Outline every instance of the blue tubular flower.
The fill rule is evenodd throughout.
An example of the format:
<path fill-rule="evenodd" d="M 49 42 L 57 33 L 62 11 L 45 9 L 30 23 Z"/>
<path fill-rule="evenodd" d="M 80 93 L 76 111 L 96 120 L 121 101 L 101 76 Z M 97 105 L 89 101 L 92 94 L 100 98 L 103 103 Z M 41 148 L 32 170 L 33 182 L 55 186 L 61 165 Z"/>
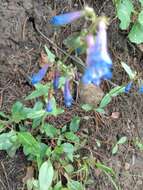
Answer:
<path fill-rule="evenodd" d="M 59 72 L 57 71 L 55 71 L 54 76 L 53 84 L 54 90 L 57 90 L 59 85 L 59 81 L 60 77 L 59 76 Z"/>
<path fill-rule="evenodd" d="M 132 86 L 133 82 L 132 81 L 128 83 L 125 88 L 125 93 L 128 93 L 130 90 Z"/>
<path fill-rule="evenodd" d="M 141 87 L 140 85 L 139 92 L 141 94 L 143 94 L 143 84 Z"/>
<path fill-rule="evenodd" d="M 84 74 L 82 78 L 82 82 L 85 84 L 93 83 L 94 84 L 98 86 L 101 82 L 103 80 L 108 80 L 112 78 L 112 70 L 111 72 L 112 66 L 112 61 L 108 53 L 107 48 L 107 41 L 106 26 L 105 22 L 101 20 L 99 23 L 99 27 L 96 38 L 96 43 L 93 36 L 94 35 L 88 35 L 87 38 L 87 43 L 88 47 L 87 52 L 87 57 L 86 64 L 87 62 L 87 67 Z"/>
<path fill-rule="evenodd" d="M 69 84 L 69 80 L 66 80 L 64 87 L 64 102 L 66 107 L 70 107 L 72 104 L 73 100 L 70 90 Z"/>
<path fill-rule="evenodd" d="M 49 99 L 47 104 L 46 107 L 46 111 L 48 112 L 52 112 L 53 111 L 53 107 L 51 99 Z"/>
<path fill-rule="evenodd" d="M 72 12 L 58 15 L 53 17 L 52 18 L 50 21 L 50 22 L 52 25 L 59 26 L 71 23 L 72 21 L 76 20 L 85 14 L 84 13 L 83 11 L 75 11 L 77 12 Z"/>
<path fill-rule="evenodd" d="M 45 76 L 48 69 L 48 66 L 50 65 L 46 64 L 42 67 L 44 68 L 42 68 L 37 72 L 39 73 L 34 74 L 31 78 L 31 82 L 33 85 L 39 83 L 44 77 Z"/>

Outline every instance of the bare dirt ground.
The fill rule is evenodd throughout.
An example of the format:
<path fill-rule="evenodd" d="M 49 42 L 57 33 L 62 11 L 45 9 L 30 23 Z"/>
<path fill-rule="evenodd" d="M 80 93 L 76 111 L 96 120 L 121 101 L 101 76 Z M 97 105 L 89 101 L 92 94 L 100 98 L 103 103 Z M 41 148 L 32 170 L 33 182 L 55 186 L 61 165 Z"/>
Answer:
<path fill-rule="evenodd" d="M 35 29 L 32 22 L 34 20 L 41 32 L 54 41 L 58 45 L 62 48 L 62 40 L 68 36 L 73 31 L 78 30 L 79 25 L 72 25 L 58 31 L 52 28 L 48 22 L 50 17 L 63 11 L 68 11 L 80 9 L 83 7 L 85 1 L 79 0 L 13 0 L 0 0 L 0 110 L 9 112 L 12 104 L 16 100 L 22 100 L 25 95 L 32 89 L 27 82 L 27 76 L 30 76 L 37 68 L 39 55 L 44 44 L 54 49 Z M 143 97 L 134 91 L 129 95 L 125 95 L 114 99 L 107 109 L 109 115 L 114 112 L 119 112 L 119 118 L 115 119 L 108 117 L 101 118 L 103 124 L 97 125 L 96 118 L 88 120 L 86 124 L 81 124 L 81 128 L 88 127 L 90 135 L 88 142 L 95 155 L 98 159 L 114 169 L 117 175 L 117 181 L 123 190 L 143 190 L 143 153 L 134 146 L 133 141 L 136 137 L 143 139 Z M 128 79 L 120 65 L 121 60 L 129 64 L 139 72 L 141 72 L 143 68 L 143 58 L 142 53 L 139 48 L 127 41 L 127 32 L 121 32 L 118 27 L 118 22 L 115 18 L 115 11 L 111 0 L 101 1 L 103 0 L 89 0 L 85 2 L 94 8 L 99 15 L 103 13 L 110 17 L 110 21 L 111 21 L 108 32 L 109 38 L 109 46 L 114 62 L 114 73 L 113 82 L 119 85 L 126 82 Z M 22 153 L 18 153 L 14 158 L 9 158 L 4 152 L 0 152 L 0 190 L 20 190 L 23 188 L 22 179 L 25 175 L 26 167 L 28 165 Z M 113 190 L 114 188 L 107 178 L 103 175 L 96 174 L 93 174 L 95 182 L 95 186 L 90 188 L 96 190 Z M 116 156 L 112 156 L 111 152 L 113 144 L 122 136 L 127 136 L 129 141 L 125 145 L 121 146 Z M 101 142 L 100 150 L 95 147 L 96 142 L 95 139 L 99 139 Z M 61 56 L 60 52 L 57 56 Z"/>

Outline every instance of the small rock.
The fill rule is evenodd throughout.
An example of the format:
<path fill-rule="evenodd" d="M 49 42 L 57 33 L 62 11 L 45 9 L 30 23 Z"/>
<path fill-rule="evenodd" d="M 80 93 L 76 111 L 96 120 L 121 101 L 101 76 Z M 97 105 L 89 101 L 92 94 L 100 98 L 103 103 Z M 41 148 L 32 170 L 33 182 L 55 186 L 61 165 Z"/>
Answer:
<path fill-rule="evenodd" d="M 129 170 L 130 168 L 130 164 L 126 162 L 124 168 L 126 169 L 124 170 Z"/>
<path fill-rule="evenodd" d="M 111 118 L 116 119 L 118 119 L 120 115 L 120 113 L 118 112 L 112 112 L 111 117 Z"/>
<path fill-rule="evenodd" d="M 100 102 L 102 99 L 104 95 L 104 93 L 101 88 L 92 84 L 84 85 L 85 84 L 80 84 L 79 87 L 79 94 L 81 103 L 86 104 L 93 105 L 91 106 L 97 107 Z"/>

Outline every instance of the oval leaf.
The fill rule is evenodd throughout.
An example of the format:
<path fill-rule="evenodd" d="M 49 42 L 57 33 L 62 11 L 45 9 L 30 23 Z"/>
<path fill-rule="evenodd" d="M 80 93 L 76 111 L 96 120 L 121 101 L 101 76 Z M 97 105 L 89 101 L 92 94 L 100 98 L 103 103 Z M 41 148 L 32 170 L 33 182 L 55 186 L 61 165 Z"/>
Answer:
<path fill-rule="evenodd" d="M 118 150 L 118 145 L 117 144 L 113 147 L 112 151 L 112 155 L 116 154 Z"/>
<path fill-rule="evenodd" d="M 77 132 L 79 128 L 80 121 L 80 117 L 76 116 L 74 117 L 73 118 L 70 124 L 70 131 L 75 132 Z"/>
<path fill-rule="evenodd" d="M 72 180 L 69 180 L 67 185 L 70 190 L 83 190 L 83 188 L 80 182 Z"/>
<path fill-rule="evenodd" d="M 143 24 L 143 10 L 139 13 L 138 17 L 138 21 L 142 26 Z"/>
<path fill-rule="evenodd" d="M 100 106 L 98 107 L 103 108 L 111 102 L 111 96 L 108 94 L 106 94 L 103 98 L 100 103 Z"/>
<path fill-rule="evenodd" d="M 116 6 L 117 10 L 117 15 L 120 20 L 120 28 L 123 30 L 127 29 L 130 23 L 130 21 L 131 13 L 132 13 L 134 8 L 133 7 L 132 1 L 130 0 L 124 0 L 122 1 L 118 1 L 117 4 L 117 8 Z"/>
<path fill-rule="evenodd" d="M 127 141 L 127 137 L 126 136 L 122 136 L 124 137 L 121 137 L 117 143 L 118 144 L 123 144 Z"/>
<path fill-rule="evenodd" d="M 133 69 L 129 68 L 131 67 L 126 64 L 127 63 L 122 62 L 121 63 L 121 64 L 124 69 L 128 75 L 130 79 L 134 79 L 136 75 L 134 71 L 131 70 Z"/>
<path fill-rule="evenodd" d="M 138 44 L 143 42 L 143 25 L 141 25 L 141 24 L 136 22 L 133 26 L 128 36 L 131 42 L 133 42 L 137 44 Z"/>
<path fill-rule="evenodd" d="M 50 187 L 51 186 L 54 174 L 54 172 L 53 167 L 50 160 L 46 161 L 41 165 L 39 172 L 39 182 L 40 190 L 48 190 Z"/>

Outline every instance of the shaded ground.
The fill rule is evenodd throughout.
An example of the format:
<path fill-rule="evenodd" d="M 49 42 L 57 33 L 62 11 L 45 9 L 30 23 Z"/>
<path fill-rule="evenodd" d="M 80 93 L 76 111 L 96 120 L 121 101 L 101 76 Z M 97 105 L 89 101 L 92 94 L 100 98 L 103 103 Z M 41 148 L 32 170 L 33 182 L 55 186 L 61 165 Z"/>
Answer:
<path fill-rule="evenodd" d="M 22 100 L 23 98 L 31 89 L 27 82 L 28 78 L 37 68 L 39 54 L 45 43 L 50 47 L 52 46 L 34 30 L 32 23 L 27 19 L 30 17 L 34 18 L 37 26 L 46 36 L 54 41 L 58 45 L 62 48 L 62 40 L 72 32 L 70 31 L 77 31 L 80 23 L 58 30 L 53 29 L 47 22 L 51 16 L 64 10 L 65 11 L 76 9 L 80 9 L 83 5 L 83 1 L 77 0 L 73 1 L 69 0 L 56 0 L 52 1 L 46 0 L 19 0 L 8 1 L 0 0 L 0 73 L 0 110 L 9 111 L 13 102 L 18 99 Z M 113 103 L 108 106 L 108 112 L 110 116 L 112 112 L 119 112 L 120 115 L 118 119 L 114 119 L 110 117 L 105 117 L 100 119 L 100 124 L 97 123 L 97 116 L 93 115 L 88 121 L 81 123 L 81 131 L 88 127 L 89 139 L 89 146 L 93 151 L 94 155 L 101 161 L 115 169 L 117 176 L 117 180 L 123 190 L 143 190 L 143 167 L 142 163 L 143 157 L 143 153 L 136 149 L 132 141 L 137 137 L 143 140 L 143 98 L 134 91 L 132 94 L 113 99 Z M 114 19 L 115 14 L 111 1 L 94 0 L 88 0 L 88 4 L 95 8 L 98 15 L 104 13 L 111 18 L 111 22 L 108 33 L 109 35 L 109 46 L 114 62 L 114 75 L 113 82 L 119 85 L 128 81 L 126 74 L 123 71 L 120 65 L 121 60 L 129 64 L 139 72 L 142 72 L 143 67 L 142 52 L 135 46 L 127 41 L 127 33 L 119 31 L 118 27 L 118 23 L 116 19 Z M 0 190 L 19 190 L 23 188 L 22 181 L 24 175 L 26 164 L 22 153 L 18 154 L 11 160 L 5 153 L 1 152 L 0 155 Z M 101 190 L 110 190 L 114 189 L 106 177 L 95 173 L 94 175 L 95 185 L 92 189 Z M 124 135 L 128 137 L 129 143 L 125 145 L 121 146 L 116 156 L 111 155 L 112 146 L 120 137 Z M 61 118 L 64 120 L 53 121 L 58 123 L 66 121 L 68 115 L 80 114 L 78 107 L 74 106 L 72 111 Z M 96 147 L 96 139 L 101 140 L 101 148 Z M 57 56 L 61 56 L 60 52 L 57 52 Z M 52 47 L 55 52 L 56 50 Z"/>

